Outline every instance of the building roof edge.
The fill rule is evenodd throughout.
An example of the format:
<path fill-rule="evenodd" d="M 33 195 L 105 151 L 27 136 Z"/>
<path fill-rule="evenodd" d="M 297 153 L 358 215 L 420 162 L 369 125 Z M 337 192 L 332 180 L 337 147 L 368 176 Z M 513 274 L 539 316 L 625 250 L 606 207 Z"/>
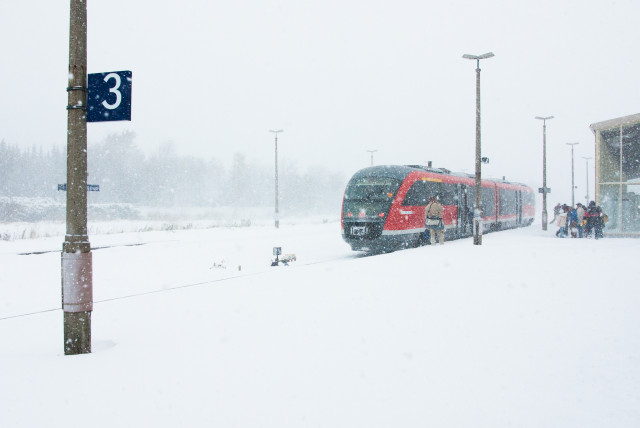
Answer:
<path fill-rule="evenodd" d="M 590 128 L 594 133 L 599 130 L 603 130 L 624 125 L 640 123 L 640 113 L 622 117 L 595 123 L 589 125 Z"/>

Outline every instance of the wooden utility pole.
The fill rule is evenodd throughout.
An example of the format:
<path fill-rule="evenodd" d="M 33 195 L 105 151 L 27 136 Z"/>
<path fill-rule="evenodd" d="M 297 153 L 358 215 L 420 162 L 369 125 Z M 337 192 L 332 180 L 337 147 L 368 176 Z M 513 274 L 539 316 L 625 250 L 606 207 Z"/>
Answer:
<path fill-rule="evenodd" d="M 92 254 L 87 232 L 87 127 L 86 116 L 87 94 L 87 15 L 86 0 L 70 0 L 70 19 L 68 97 L 67 178 L 66 234 L 63 246 L 61 267 L 62 275 L 62 302 L 64 317 L 64 351 L 66 355 L 91 353 L 91 314 L 93 307 L 92 264 Z"/>

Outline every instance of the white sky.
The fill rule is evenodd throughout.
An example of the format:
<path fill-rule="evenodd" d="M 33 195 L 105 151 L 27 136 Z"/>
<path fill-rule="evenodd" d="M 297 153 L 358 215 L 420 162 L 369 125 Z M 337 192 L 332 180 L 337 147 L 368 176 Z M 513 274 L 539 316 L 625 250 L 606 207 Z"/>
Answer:
<path fill-rule="evenodd" d="M 629 0 L 541 0 L 534 2 L 455 0 L 446 2 L 357 0 L 252 0 L 231 2 L 110 0 L 88 2 L 88 72 L 133 70 L 133 122 L 89 125 L 89 142 L 99 142 L 110 132 L 134 130 L 140 147 L 150 153 L 165 142 L 173 142 L 180 153 L 217 158 L 228 164 L 235 152 L 245 152 L 252 161 L 273 163 L 273 138 L 268 129 L 285 129 L 279 140 L 280 160 L 304 167 L 321 163 L 349 175 L 370 162 L 368 149 L 376 149 L 374 163 L 424 163 L 431 159 L 435 165 L 473 173 L 475 150 L 475 63 L 461 58 L 463 54 L 494 52 L 496 56 L 482 63 L 482 121 L 483 155 L 492 159 L 482 174 L 526 182 L 535 188 L 542 186 L 542 123 L 533 117 L 555 115 L 548 125 L 548 185 L 553 191 L 550 202 L 570 202 L 570 149 L 566 142 L 580 142 L 575 151 L 576 200 L 584 200 L 586 175 L 584 156 L 594 156 L 594 137 L 588 127 L 591 123 L 640 112 L 640 58 L 635 54 L 640 2 Z M 0 139 L 23 146 L 66 144 L 66 96 L 68 58 L 69 0 L 4 0 L 0 5 L 1 68 Z"/>

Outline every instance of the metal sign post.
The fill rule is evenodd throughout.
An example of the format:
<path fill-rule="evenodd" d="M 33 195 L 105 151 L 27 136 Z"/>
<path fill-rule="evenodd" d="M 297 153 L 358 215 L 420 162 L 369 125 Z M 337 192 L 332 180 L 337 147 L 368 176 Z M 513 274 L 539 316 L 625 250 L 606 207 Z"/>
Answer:
<path fill-rule="evenodd" d="M 550 116 L 546 117 L 536 116 L 535 118 L 543 121 L 543 184 L 542 191 L 539 192 L 543 194 L 542 221 L 542 230 L 545 231 L 547 230 L 548 215 L 547 210 L 547 193 L 550 193 L 550 189 L 547 188 L 546 177 L 546 121 L 554 118 L 554 116 Z"/>
<path fill-rule="evenodd" d="M 281 130 L 272 130 L 268 131 L 275 134 L 275 207 L 274 220 L 275 228 L 279 228 L 279 206 L 278 183 L 278 134 L 284 131 L 280 129 Z"/>
<path fill-rule="evenodd" d="M 538 193 L 541 193 L 543 196 L 544 205 L 543 203 L 542 222 L 542 230 L 545 231 L 547 230 L 548 216 L 548 214 L 546 208 L 546 200 L 547 194 L 551 193 L 551 189 L 547 187 L 541 187 L 543 188 L 538 188 Z"/>
<path fill-rule="evenodd" d="M 281 247 L 273 247 L 273 255 L 277 256 L 276 257 L 275 261 L 272 262 L 271 266 L 278 266 L 280 261 L 279 258 L 279 257 L 282 253 L 282 251 Z"/>

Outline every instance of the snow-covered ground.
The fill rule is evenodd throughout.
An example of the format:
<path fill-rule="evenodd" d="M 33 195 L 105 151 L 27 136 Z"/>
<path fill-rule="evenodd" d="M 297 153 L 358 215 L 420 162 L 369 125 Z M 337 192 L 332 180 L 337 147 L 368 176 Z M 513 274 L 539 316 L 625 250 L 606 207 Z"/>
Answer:
<path fill-rule="evenodd" d="M 204 229 L 218 227 L 246 227 L 252 225 L 264 226 L 273 223 L 273 207 L 182 207 L 178 208 L 134 207 L 129 204 L 89 204 L 88 209 L 88 236 L 107 234 L 190 229 Z M 10 199 L 0 197 L 0 240 L 7 241 L 63 236 L 66 230 L 65 215 L 65 205 L 45 198 L 10 198 L 19 208 L 14 211 L 6 209 L 2 212 L 2 203 Z M 284 221 L 289 224 L 326 222 L 336 215 L 293 215 L 289 213 Z M 8 221 L 11 217 L 30 218 L 47 218 L 47 221 Z M 339 203 L 335 212 L 341 212 Z M 113 218 L 127 220 L 114 222 Z"/>
<path fill-rule="evenodd" d="M 539 226 L 485 235 L 482 246 L 474 246 L 470 239 L 369 257 L 351 251 L 341 239 L 338 223 L 295 225 L 180 230 L 92 236 L 94 280 L 93 354 L 64 357 L 60 303 L 60 253 L 63 237 L 0 242 L 0 426 L 5 427 L 357 427 L 576 427 L 640 427 L 640 293 L 637 276 L 640 253 L 640 239 L 555 239 L 553 228 L 543 233 Z M 269 267 L 274 245 L 298 257 L 289 267 Z"/>

